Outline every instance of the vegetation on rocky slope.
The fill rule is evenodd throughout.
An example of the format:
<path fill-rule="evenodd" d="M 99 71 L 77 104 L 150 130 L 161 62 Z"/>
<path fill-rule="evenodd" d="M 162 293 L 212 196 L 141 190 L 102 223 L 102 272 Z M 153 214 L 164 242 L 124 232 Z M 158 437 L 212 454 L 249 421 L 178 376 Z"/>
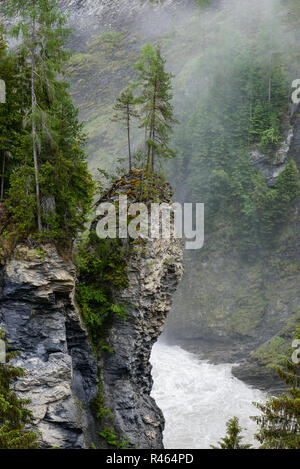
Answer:
<path fill-rule="evenodd" d="M 86 138 L 68 89 L 69 85 L 61 79 L 70 55 L 65 49 L 69 31 L 65 26 L 66 18 L 58 9 L 56 1 L 34 1 L 25 3 L 12 0 L 2 7 L 6 20 L 13 15 L 19 16 L 20 22 L 12 27 L 10 33 L 18 39 L 16 47 L 8 51 L 4 38 L 1 39 L 0 54 L 0 78 L 6 82 L 7 100 L 0 106 L 1 145 L 0 149 L 1 165 L 1 208 L 5 207 L 8 224 L 1 228 L 1 237 L 19 240 L 29 238 L 39 240 L 56 240 L 69 247 L 86 222 L 86 216 L 92 201 L 94 187 L 92 178 L 88 171 L 84 146 Z"/>
<path fill-rule="evenodd" d="M 255 436 L 261 444 L 261 449 L 300 449 L 300 409 L 299 405 L 300 397 L 300 364 L 290 360 L 287 355 L 284 361 L 284 367 L 275 367 L 280 378 L 284 383 L 286 387 L 286 392 L 277 397 L 270 397 L 268 401 L 264 404 L 256 404 L 262 415 L 253 418 L 258 425 L 258 432 Z M 300 335 L 296 332 L 294 337 L 299 339 Z"/>
<path fill-rule="evenodd" d="M 281 363 L 299 318 L 299 286 L 300 272 L 298 255 L 299 235 L 299 164 L 284 143 L 292 129 L 288 116 L 292 81 L 296 76 L 299 57 L 299 6 L 296 0 L 274 0 L 270 11 L 268 2 L 251 1 L 225 9 L 194 10 L 177 25 L 168 27 L 156 41 L 169 61 L 165 78 L 169 80 L 172 72 L 176 73 L 176 116 L 182 122 L 171 142 L 179 157 L 165 166 L 168 176 L 175 184 L 179 201 L 205 202 L 207 246 L 200 252 L 186 257 L 189 267 L 183 288 L 185 301 L 178 300 L 169 331 L 190 338 L 223 341 L 233 350 L 232 358 L 244 356 L 252 351 L 251 360 L 268 374 L 273 364 Z M 28 30 L 14 51 L 9 51 L 3 33 L 0 39 L 0 76 L 6 80 L 8 101 L 0 107 L 0 259 L 14 242 L 28 238 L 32 244 L 41 240 L 53 240 L 69 248 L 86 223 L 94 192 L 94 184 L 87 168 L 87 154 L 94 173 L 99 166 L 112 172 L 117 165 L 117 158 L 126 154 L 127 134 L 112 122 L 114 101 L 126 86 L 132 86 L 138 77 L 134 66 L 147 39 L 135 31 L 111 31 L 96 35 L 68 63 L 64 47 L 68 35 L 64 18 L 57 13 L 54 23 L 62 27 L 58 36 L 53 36 L 50 9 L 56 3 L 34 1 L 39 37 L 28 45 Z M 92 340 L 97 346 L 114 315 L 124 317 L 124 306 L 114 301 L 113 288 L 126 288 L 126 264 L 120 244 L 109 241 L 101 242 L 91 237 L 78 248 L 79 279 L 77 297 Z M 136 156 L 135 182 L 124 188 L 136 199 L 157 202 L 168 187 L 163 184 L 159 188 L 152 180 L 161 182 L 156 175 L 148 174 L 146 184 L 141 174 L 145 138 L 137 123 L 130 131 L 133 147 L 142 149 Z M 149 132 L 147 166 L 158 147 L 157 133 L 169 151 L 169 132 L 153 130 L 153 116 L 150 111 L 154 93 L 145 104 L 144 130 Z M 72 92 L 86 125 L 81 124 L 66 83 L 58 75 L 67 70 L 72 81 Z M 139 72 L 145 72 L 145 58 L 151 56 L 149 47 L 144 50 Z M 23 23 L 32 28 L 32 10 L 23 15 Z M 10 0 L 14 13 L 22 11 L 22 2 Z M 112 191 L 119 194 L 116 181 Z M 87 139 L 88 134 L 87 153 L 83 150 Z"/>
<path fill-rule="evenodd" d="M 170 333 L 203 338 L 227 342 L 230 348 L 235 341 L 233 356 L 239 356 L 240 344 L 247 344 L 242 356 L 259 346 L 254 357 L 264 366 L 272 360 L 277 362 L 282 351 L 281 345 L 275 357 L 273 344 L 282 342 L 283 334 L 286 349 L 292 336 L 287 320 L 297 323 L 299 267 L 296 254 L 298 233 L 297 210 L 299 199 L 299 171 L 292 154 L 282 153 L 282 145 L 291 129 L 288 117 L 292 81 L 297 77 L 299 4 L 295 1 L 245 2 L 227 7 L 199 11 L 195 9 L 173 28 L 169 25 L 157 40 L 167 58 L 170 71 L 176 74 L 175 85 L 175 112 L 181 123 L 172 140 L 177 153 L 177 159 L 167 165 L 168 177 L 174 182 L 178 200 L 204 202 L 206 206 L 206 243 L 204 249 L 192 256 L 186 255 L 186 273 L 169 326 Z M 74 92 L 80 103 L 90 136 L 91 168 L 96 168 L 99 160 L 106 169 L 111 166 L 126 144 L 126 135 L 120 139 L 120 129 L 108 123 L 113 114 L 112 103 L 126 84 L 130 85 L 137 78 L 131 69 L 138 56 L 138 52 L 147 39 L 136 33 L 133 25 L 131 32 L 113 31 L 95 37 L 87 44 L 87 51 L 76 55 L 70 69 Z M 133 141 L 139 142 L 138 129 L 133 129 Z M 96 88 L 99 101 L 89 100 Z M 84 80 L 84 94 L 79 94 Z M 269 178 L 279 170 L 280 176 Z"/>
<path fill-rule="evenodd" d="M 33 424 L 33 416 L 31 411 L 27 407 L 30 401 L 25 399 L 20 399 L 15 392 L 13 386 L 16 379 L 25 375 L 24 370 L 9 363 L 18 356 L 17 352 L 6 352 L 6 363 L 0 363 L 0 449 L 37 449 L 39 446 L 38 439 L 39 435 L 32 431 L 28 430 L 28 424 Z M 4 339 L 4 331 L 0 331 L 0 340 Z"/>

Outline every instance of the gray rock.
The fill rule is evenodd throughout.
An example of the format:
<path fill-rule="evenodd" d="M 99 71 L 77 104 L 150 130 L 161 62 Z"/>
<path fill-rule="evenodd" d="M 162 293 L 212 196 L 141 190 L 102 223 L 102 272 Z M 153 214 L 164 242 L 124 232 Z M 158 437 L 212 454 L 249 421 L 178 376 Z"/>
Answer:
<path fill-rule="evenodd" d="M 90 404 L 97 391 L 97 364 L 73 299 L 75 284 L 75 270 L 73 265 L 62 258 L 53 246 L 43 246 L 44 253 L 21 244 L 16 248 L 12 256 L 1 269 L 0 296 L 0 327 L 4 327 L 12 349 L 20 351 L 20 355 L 15 361 L 16 366 L 22 367 L 27 374 L 16 381 L 15 388 L 19 396 L 31 400 L 30 406 L 34 419 L 34 430 L 41 432 L 41 444 L 43 448 L 55 447 L 64 448 L 88 448 L 93 443 L 103 447 L 97 435 L 99 427 L 90 410 Z M 100 365 L 107 405 L 114 414 L 114 425 L 118 434 L 138 448 L 161 448 L 164 417 L 150 396 L 152 385 L 150 358 L 152 346 L 162 331 L 167 314 L 171 306 L 171 299 L 182 273 L 182 250 L 180 240 L 148 240 L 147 245 L 135 250 L 128 262 L 129 288 L 121 293 L 119 300 L 129 304 L 127 320 L 115 319 L 109 334 L 109 344 L 114 350 L 114 354 L 103 352 Z"/>
<path fill-rule="evenodd" d="M 73 300 L 73 295 L 75 284 L 75 270 L 72 264 L 62 259 L 52 245 L 44 246 L 44 253 L 24 246 L 19 246 L 3 268 L 1 273 L 0 300 L 0 327 L 4 325 L 11 348 L 20 351 L 20 356 L 14 362 L 26 371 L 26 375 L 17 381 L 15 387 L 20 397 L 31 399 L 31 408 L 34 418 L 34 429 L 41 432 L 41 443 L 44 448 L 55 446 L 62 448 L 86 448 L 96 439 L 95 426 L 89 407 L 90 402 L 97 392 L 97 365 L 90 346 L 86 332 L 81 323 L 80 316 Z"/>
<path fill-rule="evenodd" d="M 105 397 L 105 405 L 111 409 L 114 416 L 114 426 L 121 437 L 125 436 L 136 448 L 153 448 L 158 449 L 163 447 L 162 434 L 164 427 L 164 419 L 162 413 L 150 395 L 153 383 L 151 373 L 150 355 L 154 344 L 162 333 L 167 316 L 171 308 L 173 296 L 183 273 L 183 254 L 182 241 L 174 238 L 172 233 L 170 239 L 144 239 L 141 244 L 136 244 L 134 249 L 130 249 L 127 264 L 128 288 L 120 292 L 115 292 L 117 302 L 127 305 L 127 317 L 125 321 L 115 316 L 108 338 L 108 343 L 115 353 L 104 352 L 102 356 L 100 365 Z M 132 172 L 117 181 L 96 205 L 105 202 L 118 203 L 119 195 L 132 194 L 129 187 L 135 187 L 131 180 L 142 176 L 137 172 Z M 172 196 L 172 187 L 166 183 L 162 191 L 165 203 L 170 203 Z M 93 222 L 91 229 L 96 230 L 97 222 L 102 216 L 98 216 Z M 134 195 L 128 195 L 128 204 L 136 201 Z"/>
<path fill-rule="evenodd" d="M 100 34 L 105 31 L 116 30 L 136 30 L 141 32 L 149 38 L 154 37 L 164 31 L 167 25 L 171 23 L 175 14 L 180 18 L 186 13 L 189 6 L 194 7 L 194 0 L 163 0 L 158 2 L 154 2 L 147 0 L 60 0 L 60 5 L 64 12 L 68 14 L 70 26 L 76 26 L 76 32 L 73 36 L 73 41 L 77 49 L 85 47 L 86 41 L 90 39 L 92 35 Z"/>
<path fill-rule="evenodd" d="M 286 137 L 272 158 L 272 160 L 257 148 L 251 152 L 251 155 L 255 168 L 262 170 L 267 183 L 269 187 L 273 186 L 276 181 L 278 177 L 285 169 L 287 165 L 288 159 L 288 155 L 290 151 L 292 143 L 294 140 L 294 129 L 292 128 L 288 130 Z"/>
<path fill-rule="evenodd" d="M 150 396 L 153 382 L 151 372 L 150 358 L 152 347 L 162 332 L 167 315 L 171 307 L 171 300 L 182 274 L 182 246 L 179 240 L 172 240 L 160 239 L 149 242 L 131 257 L 128 264 L 128 273 L 130 281 L 128 289 L 119 296 L 119 300 L 129 304 L 126 321 L 115 319 L 109 334 L 109 346 L 114 350 L 114 354 L 106 353 L 102 356 L 101 364 L 102 374 L 107 404 L 114 414 L 114 424 L 121 435 L 125 435 L 136 448 L 163 448 L 162 435 L 164 427 L 164 419 L 154 400 Z"/>

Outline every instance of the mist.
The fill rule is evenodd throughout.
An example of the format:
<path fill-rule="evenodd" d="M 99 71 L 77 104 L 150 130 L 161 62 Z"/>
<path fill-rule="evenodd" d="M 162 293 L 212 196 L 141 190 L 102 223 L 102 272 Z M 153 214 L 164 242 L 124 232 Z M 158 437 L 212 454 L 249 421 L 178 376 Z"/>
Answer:
<path fill-rule="evenodd" d="M 73 93 L 89 136 L 87 149 L 91 171 L 97 175 L 97 168 L 115 171 L 120 165 L 124 170 L 127 151 L 125 130 L 111 121 L 115 99 L 126 86 L 136 79 L 135 64 L 143 47 L 148 41 L 161 46 L 168 70 L 174 74 L 174 106 L 179 124 L 174 127 L 172 144 L 177 154 L 176 159 L 163 164 L 165 174 L 175 187 L 175 200 L 184 203 L 205 203 L 205 247 L 192 256 L 185 252 L 185 278 L 178 291 L 167 327 L 168 334 L 196 340 L 232 344 L 231 335 L 238 333 L 237 342 L 245 340 L 257 344 L 263 342 L 261 335 L 265 293 L 261 290 L 261 303 L 257 307 L 259 313 L 252 312 L 251 298 L 247 299 L 245 327 L 233 325 L 223 324 L 222 314 L 231 319 L 231 309 L 239 311 L 234 302 L 241 302 L 239 295 L 246 295 L 248 268 L 240 258 L 233 269 L 236 279 L 227 285 L 228 304 L 222 305 L 224 294 L 218 300 L 218 284 L 213 287 L 203 282 L 204 291 L 198 288 L 204 267 L 212 256 L 210 241 L 219 232 L 223 245 L 216 239 L 214 250 L 220 248 L 219 257 L 225 261 L 224 242 L 228 244 L 227 251 L 241 252 L 240 246 L 233 246 L 239 234 L 233 235 L 232 230 L 238 231 L 240 222 L 239 217 L 235 212 L 223 214 L 233 202 L 228 198 L 233 182 L 241 194 L 241 203 L 251 196 L 253 189 L 247 185 L 253 170 L 249 155 L 253 146 L 250 140 L 249 118 L 253 113 L 256 102 L 268 103 L 270 92 L 284 94 L 285 114 L 283 121 L 287 122 L 292 82 L 299 75 L 298 21 L 294 9 L 298 4 L 279 0 L 228 0 L 211 2 L 210 6 L 200 7 L 193 1 L 173 1 L 151 4 L 136 0 L 117 2 L 85 2 L 81 4 L 67 2 L 71 25 L 76 23 L 72 44 L 81 51 L 74 55 L 69 69 Z M 143 144 L 143 136 L 137 126 L 133 130 L 133 149 L 137 151 Z M 290 129 L 287 123 L 286 128 L 279 128 L 282 140 Z M 269 337 L 281 328 L 270 326 Z M 218 274 L 227 277 L 225 264 Z M 241 293 L 236 287 L 243 281 L 245 285 Z M 260 250 L 255 244 L 253 258 Z M 260 316 L 261 320 L 253 319 L 252 314 Z M 263 285 L 264 280 L 257 280 L 257 285 Z M 118 162 L 118 158 L 125 158 L 123 163 Z M 208 319 L 212 308 L 213 319 Z M 210 276 L 215 271 L 211 265 Z M 217 281 L 224 283 L 223 277 Z"/>

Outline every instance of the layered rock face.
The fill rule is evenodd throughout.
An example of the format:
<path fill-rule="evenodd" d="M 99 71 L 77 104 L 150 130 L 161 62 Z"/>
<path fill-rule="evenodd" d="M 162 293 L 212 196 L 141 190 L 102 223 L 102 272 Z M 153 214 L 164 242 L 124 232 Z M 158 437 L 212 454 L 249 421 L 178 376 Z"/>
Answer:
<path fill-rule="evenodd" d="M 162 333 L 167 316 L 171 308 L 173 297 L 183 273 L 183 254 L 182 241 L 173 237 L 172 223 L 170 238 L 153 239 L 149 238 L 140 239 L 133 245 L 128 245 L 128 240 L 124 240 L 128 254 L 127 267 L 128 289 L 116 292 L 117 302 L 126 305 L 127 317 L 125 321 L 115 316 L 108 338 L 108 343 L 114 354 L 103 352 L 100 365 L 106 399 L 104 404 L 111 409 L 114 416 L 114 427 L 120 436 L 124 436 L 137 448 L 163 448 L 162 434 L 164 427 L 164 417 L 151 397 L 152 383 L 150 357 L 153 345 Z M 128 196 L 128 206 L 137 200 L 141 179 L 142 171 L 137 170 L 131 172 L 116 182 L 97 204 L 110 202 L 118 206 L 119 196 Z M 162 181 L 155 190 L 159 190 L 161 202 L 171 204 L 172 190 L 169 184 Z M 92 225 L 92 230 L 96 230 L 97 222 L 103 217 L 99 215 Z M 147 204 L 149 219 L 151 206 Z"/>
<path fill-rule="evenodd" d="M 166 317 L 171 307 L 171 300 L 182 274 L 182 250 L 180 242 L 172 240 L 158 239 L 147 243 L 142 249 L 143 253 L 138 252 L 132 255 L 128 265 L 129 288 L 120 295 L 120 300 L 128 304 L 127 315 L 127 320 L 115 319 L 109 334 L 109 344 L 114 351 L 113 355 L 108 353 L 103 356 L 101 366 L 107 406 L 112 410 L 114 416 L 114 425 L 121 435 L 125 435 L 136 448 L 163 448 L 162 435 L 164 427 L 164 419 L 154 400 L 150 396 L 152 385 L 150 358 L 152 347 L 162 332 Z"/>
<path fill-rule="evenodd" d="M 35 429 L 41 432 L 42 447 L 79 448 L 88 448 L 95 437 L 94 423 L 88 404 L 97 392 L 97 365 L 92 353 L 86 332 L 80 321 L 80 316 L 73 300 L 75 281 L 75 270 L 73 265 L 62 258 L 53 246 L 45 246 L 43 251 L 29 248 L 25 246 L 19 246 L 11 257 L 1 269 L 0 276 L 0 327 L 4 327 L 11 348 L 21 353 L 15 364 L 26 370 L 26 376 L 17 381 L 16 390 L 21 398 L 28 398 L 32 400 L 30 407 L 33 413 Z"/>
<path fill-rule="evenodd" d="M 116 27 L 121 27 L 129 26 L 140 23 L 141 29 L 147 25 L 147 15 L 151 22 L 151 27 L 157 30 L 162 15 L 169 15 L 175 12 L 179 8 L 193 4 L 193 0 L 162 0 L 153 2 L 148 0 L 60 0 L 60 5 L 64 11 L 70 15 L 70 23 L 76 26 L 77 30 L 83 34 L 89 36 L 94 33 Z"/>
<path fill-rule="evenodd" d="M 161 448 L 164 417 L 150 396 L 152 385 L 150 358 L 152 346 L 161 334 L 167 314 L 171 306 L 171 299 L 182 273 L 182 250 L 180 241 L 158 239 L 149 242 L 140 249 L 135 249 L 128 261 L 128 289 L 119 294 L 119 300 L 127 304 L 127 321 L 115 318 L 109 334 L 109 344 L 115 353 L 101 352 L 100 363 L 96 361 L 78 310 L 73 299 L 76 279 L 74 266 L 59 255 L 53 246 L 46 246 L 42 249 L 31 249 L 24 245 L 19 245 L 0 271 L 0 328 L 4 327 L 11 348 L 21 353 L 14 363 L 26 371 L 26 376 L 17 380 L 15 387 L 19 396 L 32 401 L 30 405 L 34 418 L 34 429 L 41 432 L 41 448 L 57 447 L 62 448 L 89 448 L 93 442 L 98 447 L 106 446 L 98 437 L 100 427 L 91 412 L 90 405 L 98 390 L 98 368 L 100 364 L 105 403 L 114 414 L 114 427 L 120 436 L 138 448 Z"/>

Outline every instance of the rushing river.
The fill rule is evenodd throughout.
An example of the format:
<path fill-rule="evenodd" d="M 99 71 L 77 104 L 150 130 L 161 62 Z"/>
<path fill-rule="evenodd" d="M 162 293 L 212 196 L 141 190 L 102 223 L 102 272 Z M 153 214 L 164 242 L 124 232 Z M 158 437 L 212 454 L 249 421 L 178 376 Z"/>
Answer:
<path fill-rule="evenodd" d="M 242 426 L 248 429 L 242 433 L 245 437 L 244 443 L 255 443 L 253 436 L 256 430 L 256 424 L 248 417 L 252 415 L 258 415 L 258 411 L 251 402 L 262 402 L 266 399 L 263 393 L 248 386 L 234 377 L 231 372 L 232 365 L 213 365 L 199 359 L 194 355 L 177 346 L 170 346 L 163 343 L 157 343 L 153 349 L 151 361 L 153 366 L 154 385 L 152 395 L 163 412 L 165 417 L 166 423 L 164 435 L 164 446 L 168 449 L 204 449 L 216 444 L 219 439 L 225 436 L 226 430 L 226 421 L 233 416 L 239 417 Z"/>

